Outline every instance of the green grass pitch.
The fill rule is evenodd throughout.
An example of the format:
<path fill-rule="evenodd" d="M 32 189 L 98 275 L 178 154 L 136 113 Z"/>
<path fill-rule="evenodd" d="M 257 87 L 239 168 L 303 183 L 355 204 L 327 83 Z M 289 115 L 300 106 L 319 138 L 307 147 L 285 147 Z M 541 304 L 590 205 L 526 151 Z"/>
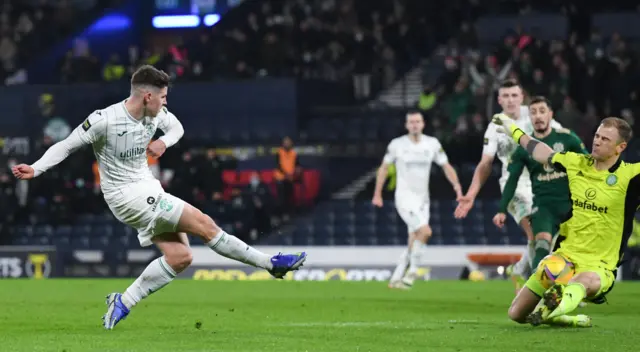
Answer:
<path fill-rule="evenodd" d="M 506 311 L 513 297 L 513 288 L 508 281 L 474 282 L 443 281 L 419 282 L 409 292 L 389 290 L 382 282 L 287 282 L 277 281 L 239 282 L 178 280 L 140 303 L 114 331 L 103 331 L 100 318 L 105 311 L 104 296 L 110 292 L 125 289 L 130 280 L 0 280 L 0 350 L 9 352 L 34 351 L 80 352 L 99 351 L 189 352 L 194 351 L 256 352 L 261 351 L 353 351 L 456 351 L 605 351 L 609 352 L 638 350 L 640 343 L 640 283 L 619 282 L 609 296 L 609 304 L 578 309 L 593 317 L 595 327 L 588 329 L 533 327 L 511 323 L 507 318 Z"/>

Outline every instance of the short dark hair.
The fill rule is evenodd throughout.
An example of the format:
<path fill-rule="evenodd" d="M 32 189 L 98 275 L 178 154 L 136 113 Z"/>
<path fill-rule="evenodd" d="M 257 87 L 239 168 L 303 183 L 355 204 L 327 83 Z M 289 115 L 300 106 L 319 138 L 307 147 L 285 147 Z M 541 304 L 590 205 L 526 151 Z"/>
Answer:
<path fill-rule="evenodd" d="M 156 68 L 150 65 L 142 65 L 135 71 L 131 79 L 131 86 L 143 85 L 147 85 L 162 89 L 169 86 L 170 78 L 168 74 L 163 71 Z"/>
<path fill-rule="evenodd" d="M 415 108 L 412 108 L 407 110 L 406 115 L 419 114 L 421 114 L 421 111 L 420 110 Z"/>
<path fill-rule="evenodd" d="M 601 125 L 605 127 L 612 127 L 616 128 L 618 132 L 620 137 L 623 141 L 628 143 L 632 139 L 633 133 L 631 127 L 627 121 L 621 118 L 615 117 L 607 117 L 601 121 Z"/>
<path fill-rule="evenodd" d="M 505 80 L 501 83 L 500 88 L 505 88 L 520 87 L 522 90 L 522 88 L 518 81 L 513 79 L 509 79 Z"/>
<path fill-rule="evenodd" d="M 529 104 L 529 106 L 540 103 L 544 103 L 550 110 L 553 110 L 552 106 L 550 102 L 546 97 L 542 96 L 534 96 L 531 100 Z"/>

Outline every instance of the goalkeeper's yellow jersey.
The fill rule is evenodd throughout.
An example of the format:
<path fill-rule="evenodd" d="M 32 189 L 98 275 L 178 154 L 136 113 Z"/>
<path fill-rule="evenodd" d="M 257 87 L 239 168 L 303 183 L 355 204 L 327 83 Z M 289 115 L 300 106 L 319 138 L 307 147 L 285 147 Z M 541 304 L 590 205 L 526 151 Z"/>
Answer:
<path fill-rule="evenodd" d="M 559 252 L 566 254 L 571 260 L 580 263 L 597 263 L 610 270 L 614 270 L 618 267 L 632 231 L 635 212 L 640 204 L 640 163 L 627 163 L 620 160 L 608 170 L 597 170 L 594 166 L 594 159 L 589 155 L 568 152 L 554 154 L 551 160 L 555 167 L 567 172 L 571 200 L 573 204 L 571 218 L 567 221 L 562 234 L 565 238 L 560 244 Z"/>

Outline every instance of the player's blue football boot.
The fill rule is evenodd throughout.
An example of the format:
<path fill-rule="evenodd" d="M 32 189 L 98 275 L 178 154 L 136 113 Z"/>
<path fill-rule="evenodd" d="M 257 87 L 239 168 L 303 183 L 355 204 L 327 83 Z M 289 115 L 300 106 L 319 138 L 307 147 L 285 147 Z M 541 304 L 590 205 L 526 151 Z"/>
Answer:
<path fill-rule="evenodd" d="M 102 317 L 104 329 L 110 330 L 117 326 L 115 325 L 126 318 L 130 311 L 123 303 L 121 297 L 123 296 L 119 293 L 111 293 L 106 298 L 107 310 L 106 314 Z"/>
<path fill-rule="evenodd" d="M 307 256 L 305 252 L 302 252 L 294 254 L 285 254 L 279 253 L 271 258 L 271 262 L 274 267 L 268 272 L 277 279 L 283 279 L 286 274 L 290 271 L 294 271 L 299 269 L 303 264 Z"/>

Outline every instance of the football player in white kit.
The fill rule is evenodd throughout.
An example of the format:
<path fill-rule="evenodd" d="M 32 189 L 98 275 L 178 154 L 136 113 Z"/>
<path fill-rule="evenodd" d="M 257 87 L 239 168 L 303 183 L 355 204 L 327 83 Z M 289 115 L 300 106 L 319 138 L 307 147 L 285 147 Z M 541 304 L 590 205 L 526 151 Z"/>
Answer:
<path fill-rule="evenodd" d="M 393 288 L 406 289 L 410 288 L 416 278 L 421 253 L 432 233 L 429 223 L 430 214 L 429 183 L 431 166 L 433 162 L 441 166 L 448 180 L 452 185 L 457 197 L 462 197 L 462 192 L 456 171 L 449 163 L 447 156 L 440 143 L 436 138 L 422 134 L 424 123 L 422 115 L 418 112 L 409 112 L 406 117 L 406 127 L 409 134 L 393 139 L 388 146 L 387 152 L 378 171 L 372 204 L 378 207 L 383 206 L 382 190 L 388 171 L 388 167 L 391 163 L 396 165 L 397 180 L 395 194 L 395 203 L 398 213 L 408 227 L 408 247 L 402 254 L 390 280 L 389 287 Z"/>
<path fill-rule="evenodd" d="M 128 98 L 106 108 L 94 112 L 64 140 L 50 147 L 38 161 L 31 165 L 21 164 L 12 168 L 13 174 L 20 179 L 30 179 L 38 176 L 61 162 L 71 153 L 85 145 L 91 145 L 99 165 L 101 186 L 105 200 L 114 215 L 122 222 L 137 229 L 139 242 L 143 247 L 155 244 L 163 255 L 152 262 L 124 293 L 112 293 L 107 296 L 107 312 L 103 317 L 103 328 L 111 329 L 128 315 L 130 311 L 139 301 L 170 283 L 177 275 L 191 264 L 192 255 L 186 233 L 191 234 L 203 240 L 212 250 L 225 257 L 268 270 L 275 278 L 283 278 L 286 273 L 300 267 L 306 258 L 306 253 L 269 255 L 252 248 L 239 239 L 221 230 L 212 219 L 191 205 L 164 191 L 159 181 L 152 176 L 147 161 L 147 153 L 156 158 L 161 156 L 167 148 L 177 143 L 184 133 L 183 127 L 176 117 L 165 108 L 169 79 L 166 73 L 144 64 L 135 72 L 131 80 L 131 92 Z M 149 144 L 158 127 L 164 132 L 163 136 Z"/>
<path fill-rule="evenodd" d="M 502 165 L 502 174 L 499 180 L 501 192 L 503 190 L 508 178 L 507 168 L 510 156 L 518 146 L 509 137 L 499 131 L 499 127 L 490 121 L 484 136 L 484 145 L 481 159 L 475 170 L 471 184 L 466 194 L 459 200 L 459 204 L 455 211 L 455 218 L 465 218 L 473 206 L 475 198 L 491 173 L 492 164 L 496 154 Z M 533 239 L 533 233 L 529 219 L 532 210 L 533 198 L 531 183 L 528 171 L 524 170 L 518 182 L 515 194 L 508 207 L 508 212 L 521 227 L 526 234 L 528 245 L 528 249 L 517 263 L 507 270 L 514 281 L 517 291 L 522 287 L 531 270 L 530 262 Z M 523 92 L 521 86 L 516 81 L 508 80 L 502 83 L 498 93 L 498 102 L 504 113 L 516 121 L 517 125 L 528 134 L 533 133 L 533 125 L 529 116 L 528 106 L 523 106 Z M 563 127 L 553 119 L 551 124 L 554 129 Z"/>

